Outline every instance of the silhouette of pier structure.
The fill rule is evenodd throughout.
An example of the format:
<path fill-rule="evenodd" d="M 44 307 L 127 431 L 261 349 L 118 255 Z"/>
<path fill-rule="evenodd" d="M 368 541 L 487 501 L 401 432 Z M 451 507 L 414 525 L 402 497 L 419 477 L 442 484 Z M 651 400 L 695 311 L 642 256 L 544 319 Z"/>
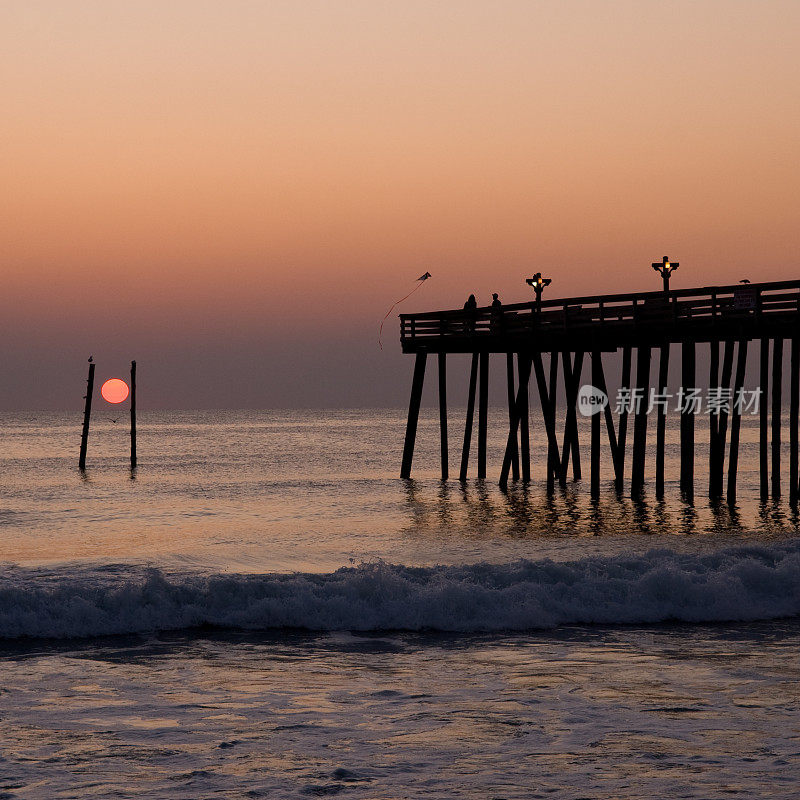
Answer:
<path fill-rule="evenodd" d="M 601 436 L 605 427 L 616 491 L 624 491 L 626 452 L 630 449 L 630 494 L 637 499 L 645 489 L 651 359 L 658 356 L 655 392 L 667 393 L 671 344 L 680 347 L 680 386 L 697 387 L 697 346 L 710 346 L 708 386 L 728 390 L 734 399 L 743 388 L 750 341 L 758 340 L 760 376 L 759 429 L 760 493 L 762 500 L 781 497 L 781 444 L 782 372 L 784 341 L 790 346 L 789 499 L 794 506 L 798 501 L 798 413 L 800 409 L 800 280 L 668 290 L 669 265 L 663 291 L 589 296 L 542 300 L 540 275 L 536 301 L 501 306 L 400 315 L 402 352 L 416 355 L 400 477 L 410 478 L 420 405 L 428 355 L 437 356 L 442 480 L 449 479 L 446 359 L 448 354 L 472 354 L 459 476 L 463 482 L 468 476 L 477 398 L 477 478 L 487 477 L 488 389 L 490 355 L 504 356 L 508 403 L 508 434 L 499 478 L 500 486 L 506 489 L 509 480 L 531 480 L 529 384 L 534 382 L 541 406 L 541 427 L 547 440 L 546 476 L 548 489 L 582 477 L 578 416 L 578 392 L 584 382 L 608 394 L 603 357 L 621 352 L 620 384 L 643 398 L 637 410 L 622 409 L 618 414 L 610 402 L 591 418 L 589 453 L 591 498 L 599 498 L 601 482 Z M 707 476 L 709 497 L 736 502 L 741 404 L 733 403 L 709 415 Z M 696 479 L 696 416 L 688 405 L 680 411 L 680 489 L 686 499 L 694 498 Z M 655 419 L 655 494 L 663 498 L 665 481 L 665 437 L 667 408 L 660 404 Z M 566 403 L 563 428 L 559 430 L 556 403 L 559 380 L 563 382 Z M 632 446 L 628 448 L 629 415 L 632 419 Z M 548 370 L 542 354 L 549 354 Z M 654 263 L 663 276 L 665 267 Z"/>

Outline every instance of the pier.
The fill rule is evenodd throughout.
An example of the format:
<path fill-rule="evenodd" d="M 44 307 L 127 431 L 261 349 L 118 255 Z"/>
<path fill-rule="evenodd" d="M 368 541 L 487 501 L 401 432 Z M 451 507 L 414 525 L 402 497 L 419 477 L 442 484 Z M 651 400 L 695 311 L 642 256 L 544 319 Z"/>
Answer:
<path fill-rule="evenodd" d="M 437 357 L 442 480 L 449 479 L 446 355 L 471 354 L 466 415 L 459 473 L 461 481 L 468 479 L 477 398 L 477 478 L 487 478 L 487 430 L 489 357 L 500 355 L 508 386 L 508 436 L 499 475 L 500 486 L 506 489 L 509 479 L 527 481 L 531 479 L 529 389 L 532 381 L 538 394 L 547 449 L 545 469 L 548 490 L 582 478 L 581 449 L 577 419 L 579 389 L 586 383 L 608 395 L 603 356 L 621 352 L 620 384 L 642 398 L 636 408 L 615 413 L 610 400 L 599 413 L 592 414 L 589 447 L 589 479 L 592 498 L 599 498 L 601 479 L 601 442 L 605 428 L 617 491 L 624 491 L 626 459 L 630 448 L 630 494 L 636 499 L 644 493 L 648 427 L 648 400 L 651 388 L 662 395 L 667 392 L 671 345 L 680 346 L 680 385 L 685 389 L 696 387 L 698 345 L 709 345 L 709 386 L 734 399 L 743 388 L 748 354 L 757 348 L 760 361 L 759 436 L 760 493 L 762 500 L 781 497 L 781 443 L 782 373 L 784 341 L 790 349 L 789 500 L 794 507 L 798 502 L 798 414 L 800 410 L 800 281 L 765 282 L 670 290 L 667 257 L 663 291 L 601 295 L 542 300 L 546 279 L 536 276 L 527 282 L 536 290 L 536 300 L 527 303 L 399 315 L 402 352 L 416 356 L 401 469 L 403 479 L 411 476 L 419 410 L 429 354 Z M 710 497 L 736 503 L 741 405 L 732 402 L 709 415 L 709 455 L 702 471 Z M 697 480 L 695 461 L 696 414 L 685 408 L 680 411 L 680 490 L 688 500 L 694 497 Z M 664 494 L 666 407 L 658 406 L 655 424 L 655 493 L 660 499 Z M 563 429 L 559 429 L 556 411 L 559 380 L 566 400 Z M 650 386 L 651 360 L 658 360 L 656 384 Z M 629 422 L 633 439 L 628 449 Z M 544 354 L 550 357 L 546 371 Z"/>

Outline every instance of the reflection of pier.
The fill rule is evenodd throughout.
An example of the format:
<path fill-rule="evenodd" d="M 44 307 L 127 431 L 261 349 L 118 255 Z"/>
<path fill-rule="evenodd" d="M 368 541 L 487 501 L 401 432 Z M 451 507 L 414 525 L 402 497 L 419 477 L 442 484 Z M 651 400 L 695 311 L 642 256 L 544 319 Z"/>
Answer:
<path fill-rule="evenodd" d="M 427 355 L 437 354 L 440 416 L 442 478 L 448 478 L 446 354 L 467 353 L 472 355 L 460 480 L 467 479 L 476 396 L 478 400 L 477 477 L 486 478 L 489 354 L 505 354 L 508 389 L 509 433 L 500 474 L 501 487 L 511 478 L 530 480 L 528 385 L 533 374 L 538 390 L 548 448 L 546 471 L 548 487 L 567 481 L 570 464 L 574 480 L 582 477 L 577 418 L 577 403 L 586 354 L 590 357 L 590 377 L 584 381 L 606 392 L 602 353 L 622 351 L 621 385 L 638 391 L 645 400 L 633 416 L 631 495 L 640 496 L 644 487 L 651 351 L 659 349 L 657 393 L 667 392 L 670 344 L 681 344 L 681 386 L 695 387 L 697 344 L 710 343 L 709 386 L 728 390 L 734 399 L 743 387 L 749 340 L 760 339 L 760 383 L 763 394 L 760 406 L 760 487 L 762 499 L 780 497 L 781 396 L 783 339 L 791 340 L 789 496 L 794 505 L 798 499 L 798 414 L 800 400 L 800 281 L 777 282 L 643 293 L 568 298 L 503 306 L 501 311 L 484 308 L 400 315 L 402 352 L 416 355 L 401 474 L 410 477 Z M 727 501 L 735 503 L 741 407 L 735 403 L 709 416 L 709 496 L 723 496 L 727 448 Z M 590 480 L 592 497 L 600 495 L 601 415 L 605 423 L 617 489 L 622 490 L 626 454 L 628 413 L 624 410 L 617 419 L 608 404 L 602 413 L 591 417 Z M 689 498 L 694 492 L 695 415 L 688 408 L 680 413 L 680 487 Z M 661 403 L 656 418 L 656 496 L 663 496 L 666 411 Z M 560 371 L 567 403 L 564 431 L 556 431 L 556 398 Z M 631 388 L 632 350 L 636 349 L 635 383 Z M 765 398 L 771 373 L 771 404 Z M 542 355 L 550 354 L 547 374 Z"/>

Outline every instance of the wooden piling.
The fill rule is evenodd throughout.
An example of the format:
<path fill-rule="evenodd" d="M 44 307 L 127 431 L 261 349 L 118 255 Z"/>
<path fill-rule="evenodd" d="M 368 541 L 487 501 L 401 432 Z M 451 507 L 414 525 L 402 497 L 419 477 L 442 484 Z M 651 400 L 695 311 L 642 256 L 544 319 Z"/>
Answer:
<path fill-rule="evenodd" d="M 590 463 L 590 495 L 592 500 L 599 501 L 600 489 L 600 413 L 594 413 L 591 418 Z M 603 383 L 601 353 L 598 349 L 594 349 L 591 354 L 592 368 L 591 372 L 592 378 L 592 385 L 599 389 Z"/>
<path fill-rule="evenodd" d="M 479 368 L 479 385 L 478 438 L 478 479 L 482 480 L 486 478 L 487 462 L 488 407 L 489 353 L 485 351 L 480 353 Z"/>
<path fill-rule="evenodd" d="M 723 492 L 725 455 L 727 432 L 727 425 L 729 413 L 730 402 L 727 397 L 720 396 L 720 403 L 717 417 L 716 434 L 715 460 L 710 466 L 712 484 L 710 493 L 710 497 L 717 498 L 721 497 Z M 724 344 L 724 352 L 722 373 L 719 388 L 723 391 L 730 389 L 733 360 L 733 350 L 734 344 L 733 340 L 726 340 Z"/>
<path fill-rule="evenodd" d="M 772 417 L 772 477 L 771 486 L 773 500 L 781 497 L 781 467 L 780 462 L 781 440 L 781 405 L 782 383 L 783 339 L 776 336 L 773 342 L 772 367 L 772 407 L 771 411 Z"/>
<path fill-rule="evenodd" d="M 421 401 L 427 357 L 427 352 L 421 351 L 416 354 L 414 371 L 407 423 L 401 471 L 401 478 L 406 479 L 410 478 L 417 430 L 419 411 Z"/>
<path fill-rule="evenodd" d="M 736 503 L 739 440 L 741 417 L 741 392 L 745 378 L 748 343 L 748 339 L 740 339 L 738 344 L 736 372 L 734 382 L 731 422 L 731 435 L 729 451 L 727 488 L 727 503 L 732 506 Z"/>
<path fill-rule="evenodd" d="M 708 492 L 710 498 L 716 496 L 715 481 L 718 457 L 718 411 L 711 410 L 708 416 L 709 423 L 708 470 Z M 719 390 L 719 341 L 715 340 L 709 343 L 710 350 L 709 371 L 709 392 Z"/>
<path fill-rule="evenodd" d="M 564 374 L 566 401 L 566 416 L 561 461 L 562 481 L 565 482 L 570 459 L 572 460 L 573 480 L 577 481 L 581 479 L 581 471 L 577 415 L 577 400 L 580 384 L 580 378 L 582 370 L 583 352 L 579 351 L 575 353 L 573 362 L 568 351 L 562 351 L 562 367 Z"/>
<path fill-rule="evenodd" d="M 79 460 L 79 469 L 84 472 L 86 468 L 86 459 L 90 421 L 93 392 L 95 365 L 90 359 L 88 371 L 87 384 L 81 442 Z"/>
<path fill-rule="evenodd" d="M 650 362 L 651 356 L 651 350 L 649 346 L 639 346 L 637 352 L 636 390 L 639 397 L 634 420 L 634 435 L 631 486 L 631 497 L 638 498 L 643 494 L 646 454 L 647 416 Z"/>
<path fill-rule="evenodd" d="M 658 386 L 658 391 L 663 402 L 658 404 L 657 421 L 656 464 L 656 482 L 655 491 L 657 499 L 662 499 L 664 495 L 665 477 L 665 444 L 666 422 L 666 396 L 668 380 L 670 346 L 667 342 L 660 347 Z"/>
<path fill-rule="evenodd" d="M 623 488 L 629 411 L 628 404 L 624 404 L 620 411 L 617 441 L 617 450 L 615 466 L 615 487 L 617 492 L 622 492 Z M 622 353 L 622 363 L 620 388 L 631 389 L 631 376 L 632 350 L 631 346 L 624 346 Z"/>
<path fill-rule="evenodd" d="M 768 444 L 768 411 L 767 396 L 769 385 L 769 338 L 762 336 L 760 344 L 759 430 L 760 493 L 760 498 L 762 502 L 767 500 L 769 495 L 769 467 Z"/>
<path fill-rule="evenodd" d="M 530 434 L 529 385 L 532 362 L 528 354 L 519 353 L 517 357 L 519 388 L 518 396 L 520 405 L 519 404 L 520 456 L 522 480 L 529 483 L 531 479 Z"/>
<path fill-rule="evenodd" d="M 557 350 L 550 353 L 550 367 L 549 371 L 550 375 L 549 386 L 550 412 L 553 422 L 554 431 L 557 411 L 557 397 L 559 354 Z M 566 483 L 566 468 L 561 468 L 561 463 L 558 457 L 558 447 L 553 450 L 556 456 L 548 466 L 550 473 L 550 477 L 548 477 L 548 485 L 557 478 L 563 487 Z M 548 454 L 552 455 L 549 447 Z"/>
<path fill-rule="evenodd" d="M 686 402 L 686 392 L 695 387 L 696 351 L 694 341 L 684 341 L 681 346 L 681 381 L 684 398 L 681 410 L 680 439 L 681 462 L 680 469 L 680 490 L 688 500 L 692 500 L 694 493 L 694 414 Z"/>
<path fill-rule="evenodd" d="M 131 361 L 130 378 L 130 443 L 131 447 L 130 454 L 130 463 L 131 469 L 137 468 L 137 430 L 136 407 L 136 360 Z"/>
<path fill-rule="evenodd" d="M 554 470 L 549 472 L 547 483 L 548 491 L 552 491 L 553 487 L 552 476 L 560 472 L 560 460 L 554 422 L 547 383 L 545 377 L 541 353 L 535 350 L 532 355 L 534 369 L 548 444 L 548 464 L 553 465 Z"/>
<path fill-rule="evenodd" d="M 795 507 L 798 502 L 798 414 L 800 410 L 800 340 L 796 335 L 791 338 L 790 375 L 790 417 L 789 421 L 790 453 L 790 504 Z"/>
<path fill-rule="evenodd" d="M 479 357 L 478 353 L 472 353 L 467 405 L 466 418 L 459 478 L 460 481 L 466 481 L 468 476 L 468 467 L 473 426 L 478 370 L 478 363 Z"/>
<path fill-rule="evenodd" d="M 513 405 L 508 437 L 501 470 L 499 484 L 502 489 L 506 489 L 519 427 L 523 419 L 527 420 L 528 412 L 528 389 L 531 366 L 531 359 L 526 355 L 518 354 L 519 382 L 516 399 Z M 526 454 L 524 448 L 528 446 L 525 438 L 522 442 L 523 451 L 522 456 L 523 472 L 526 461 Z"/>
<path fill-rule="evenodd" d="M 440 435 L 441 477 L 443 481 L 449 479 L 448 437 L 447 414 L 447 398 L 446 357 L 446 353 L 438 353 L 438 385 L 439 407 Z"/>
<path fill-rule="evenodd" d="M 507 379 L 507 389 L 509 420 L 510 426 L 513 420 L 515 399 L 514 356 L 513 352 L 506 353 Z M 520 472 L 518 437 L 515 435 L 513 444 L 512 461 L 512 476 L 514 480 L 519 480 Z"/>

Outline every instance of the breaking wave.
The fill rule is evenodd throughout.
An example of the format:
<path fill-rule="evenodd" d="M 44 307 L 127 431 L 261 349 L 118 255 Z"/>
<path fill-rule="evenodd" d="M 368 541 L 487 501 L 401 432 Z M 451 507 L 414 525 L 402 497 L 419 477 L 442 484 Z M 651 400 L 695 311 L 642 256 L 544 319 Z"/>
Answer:
<path fill-rule="evenodd" d="M 733 547 L 706 554 L 682 554 L 667 550 L 653 550 L 642 555 L 588 558 L 570 562 L 538 561 L 421 568 L 378 562 L 340 569 L 327 575 L 310 573 L 243 575 L 170 574 L 157 570 L 125 567 L 45 572 L 15 566 L 0 573 L 0 638 L 39 637 L 65 638 L 186 629 L 202 626 L 258 630 L 289 628 L 314 630 L 486 632 L 544 629 L 566 624 L 628 624 L 673 621 L 699 622 L 763 620 L 800 615 L 800 540 L 777 545 Z"/>

